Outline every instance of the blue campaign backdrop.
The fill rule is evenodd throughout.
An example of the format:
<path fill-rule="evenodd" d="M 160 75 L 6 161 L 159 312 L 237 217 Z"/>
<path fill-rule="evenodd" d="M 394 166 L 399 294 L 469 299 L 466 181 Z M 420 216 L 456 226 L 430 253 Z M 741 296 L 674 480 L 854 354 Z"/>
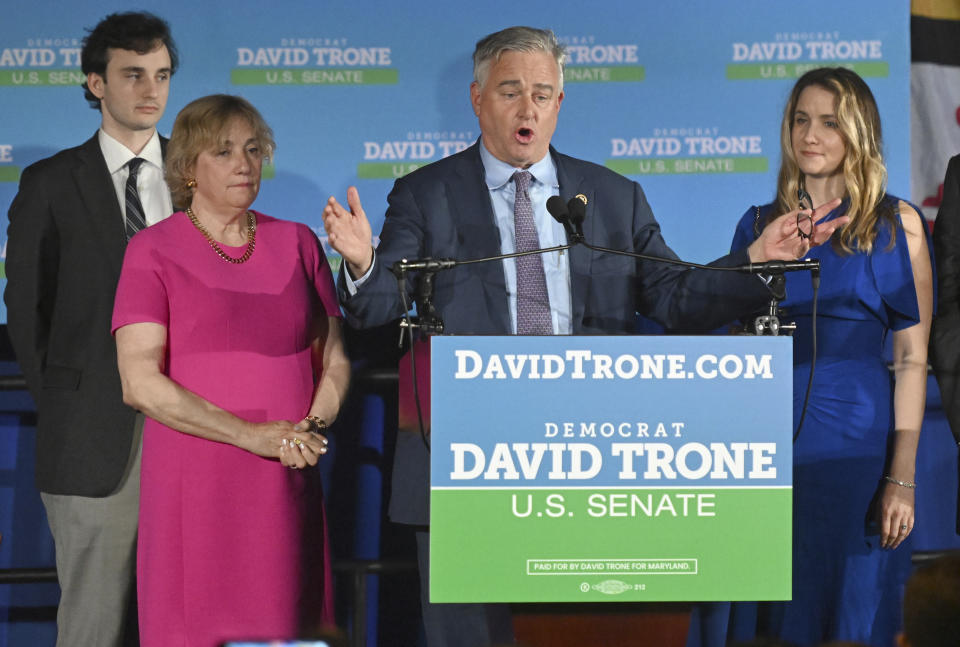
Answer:
<path fill-rule="evenodd" d="M 850 64 L 864 75 L 877 97 L 886 130 L 885 145 L 892 193 L 909 194 L 909 3 L 904 0 L 811 1 L 799 13 L 795 4 L 766 0 L 664 2 L 604 1 L 589 6 L 567 0 L 495 1 L 470 4 L 426 0 L 416 3 L 280 0 L 270 3 L 170 0 L 155 9 L 170 22 L 182 60 L 159 130 L 168 135 L 177 111 L 195 97 L 220 92 L 240 94 L 253 101 L 274 129 L 279 147 L 255 207 L 269 214 L 308 223 L 323 238 L 320 214 L 328 195 L 343 200 L 348 186 L 357 185 L 375 232 L 379 231 L 387 195 L 396 176 L 471 144 L 480 134 L 468 100 L 473 44 L 481 36 L 514 23 L 551 27 L 571 49 L 566 94 L 554 143 L 560 151 L 614 168 L 641 182 L 669 241 L 682 257 L 703 262 L 726 252 L 737 218 L 751 205 L 772 197 L 779 160 L 779 126 L 782 107 L 794 78 L 808 66 Z M 104 0 L 70 3 L 42 0 L 4 5 L 0 27 L 0 248 L 5 259 L 7 214 L 22 168 L 63 148 L 83 142 L 95 132 L 100 118 L 82 99 L 79 50 L 85 31 L 109 12 L 142 8 L 135 3 Z M 0 567 L 52 565 L 52 549 L 32 480 L 33 436 L 29 397 L 5 393 L 0 431 Z M 0 644 L 49 644 L 53 624 L 39 621 L 28 609 L 56 603 L 55 586 L 1 585 Z M 363 462 L 356 485 L 342 491 L 357 515 L 356 546 L 379 532 L 380 504 L 375 466 Z M 365 439 L 383 449 L 381 424 L 393 425 L 392 406 L 366 403 Z M 380 547 L 375 539 L 355 551 L 376 557 Z M 7 313 L 0 303 L 0 323 Z"/>
<path fill-rule="evenodd" d="M 788 3 L 748 0 L 732 5 L 699 0 L 682 4 L 610 1 L 591 6 L 538 0 L 520 5 L 504 0 L 472 5 L 426 0 L 413 8 L 376 2 L 311 2 L 287 0 L 272 3 L 192 2 L 173 0 L 161 10 L 170 23 L 183 59 L 159 131 L 168 134 L 177 111 L 195 97 L 217 92 L 242 94 L 258 107 L 275 130 L 279 148 L 256 205 L 266 213 L 311 224 L 322 237 L 320 213 L 328 195 L 344 199 L 347 186 L 356 184 L 377 232 L 394 176 L 468 145 L 480 135 L 468 98 L 473 44 L 480 37 L 510 24 L 549 25 L 571 49 L 566 94 L 554 143 L 562 152 L 617 168 L 641 181 L 668 240 L 682 257 L 704 262 L 726 252 L 738 216 L 752 204 L 771 198 L 778 164 L 780 112 L 798 68 L 828 64 L 851 64 L 866 77 L 877 96 L 887 130 L 886 147 L 893 192 L 906 196 L 909 176 L 908 4 L 903 1 L 832 3 L 819 0 L 799 17 Z M 0 86 L 6 118 L 0 128 L 0 211 L 6 214 L 21 168 L 62 148 L 85 141 L 98 126 L 98 114 L 85 106 L 79 88 L 79 46 L 85 30 L 110 11 L 134 8 L 128 3 L 102 2 L 66 5 L 45 1 L 9 6 L 0 27 Z"/>

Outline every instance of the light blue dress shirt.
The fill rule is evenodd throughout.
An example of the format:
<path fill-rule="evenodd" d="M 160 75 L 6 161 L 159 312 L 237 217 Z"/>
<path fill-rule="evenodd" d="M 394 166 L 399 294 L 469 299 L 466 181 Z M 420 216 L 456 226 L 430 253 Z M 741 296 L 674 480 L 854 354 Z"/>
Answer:
<path fill-rule="evenodd" d="M 480 154 L 485 173 L 485 178 L 501 240 L 501 253 L 508 254 L 516 251 L 514 220 L 515 184 L 511 178 L 518 169 L 497 159 L 487 150 L 481 139 Z M 566 235 L 563 226 L 551 217 L 546 208 L 547 199 L 560 193 L 555 163 L 549 154 L 527 169 L 532 175 L 529 192 L 540 249 L 567 244 Z M 552 325 L 554 334 L 571 334 L 571 296 L 569 262 L 569 253 L 561 251 L 541 254 L 551 308 Z M 511 258 L 503 260 L 512 334 L 516 332 L 517 302 L 516 260 Z"/>
<path fill-rule="evenodd" d="M 508 254 L 516 251 L 514 219 L 515 184 L 511 178 L 518 169 L 495 158 L 480 140 L 480 155 L 501 241 L 501 253 Z M 534 212 L 534 219 L 541 249 L 567 244 L 564 227 L 551 217 L 546 208 L 547 198 L 560 193 L 555 163 L 548 153 L 544 158 L 527 169 L 533 175 L 528 192 Z M 569 252 L 561 251 L 542 254 L 554 334 L 572 334 L 572 312 L 569 261 Z M 517 296 L 516 261 L 510 258 L 503 260 L 512 334 L 516 334 Z M 376 252 L 372 264 L 365 275 L 355 280 L 345 271 L 345 280 L 348 293 L 352 295 L 366 283 L 376 263 Z"/>

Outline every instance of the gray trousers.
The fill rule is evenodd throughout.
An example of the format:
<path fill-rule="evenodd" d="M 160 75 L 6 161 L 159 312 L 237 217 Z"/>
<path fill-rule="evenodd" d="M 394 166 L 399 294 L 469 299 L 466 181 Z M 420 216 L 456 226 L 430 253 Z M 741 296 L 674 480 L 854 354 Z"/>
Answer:
<path fill-rule="evenodd" d="M 55 545 L 57 572 L 61 593 L 57 616 L 57 647 L 122 647 L 134 583 L 139 497 L 140 463 L 143 416 L 138 414 L 133 445 L 125 474 L 117 489 L 107 497 L 87 497 L 41 493 Z"/>

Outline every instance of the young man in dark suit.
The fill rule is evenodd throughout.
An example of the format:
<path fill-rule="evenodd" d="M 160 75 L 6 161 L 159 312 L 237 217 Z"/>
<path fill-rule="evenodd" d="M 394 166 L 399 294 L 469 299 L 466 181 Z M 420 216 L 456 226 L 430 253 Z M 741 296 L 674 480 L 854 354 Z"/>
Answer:
<path fill-rule="evenodd" d="M 36 478 L 55 543 L 60 595 L 57 646 L 110 646 L 123 644 L 134 573 L 139 485 L 139 455 L 142 418 L 122 401 L 115 346 L 110 330 L 114 296 L 126 243 L 137 230 L 168 216 L 173 209 L 163 175 L 163 141 L 155 128 L 166 107 L 170 80 L 177 67 L 177 55 L 167 22 L 148 13 L 124 13 L 107 16 L 85 37 L 81 54 L 85 98 L 101 115 L 100 129 L 85 143 L 35 163 L 23 171 L 18 193 L 10 208 L 6 269 L 8 281 L 4 295 L 11 341 L 38 411 Z"/>

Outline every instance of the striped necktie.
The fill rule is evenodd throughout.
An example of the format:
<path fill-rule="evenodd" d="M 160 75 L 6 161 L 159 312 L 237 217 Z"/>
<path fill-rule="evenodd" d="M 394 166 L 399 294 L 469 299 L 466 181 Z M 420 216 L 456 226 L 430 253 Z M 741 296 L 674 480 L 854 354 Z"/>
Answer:
<path fill-rule="evenodd" d="M 125 232 L 128 241 L 136 233 L 147 226 L 137 187 L 137 178 L 140 167 L 145 160 L 141 158 L 135 157 L 128 162 L 129 173 L 125 188 Z"/>

